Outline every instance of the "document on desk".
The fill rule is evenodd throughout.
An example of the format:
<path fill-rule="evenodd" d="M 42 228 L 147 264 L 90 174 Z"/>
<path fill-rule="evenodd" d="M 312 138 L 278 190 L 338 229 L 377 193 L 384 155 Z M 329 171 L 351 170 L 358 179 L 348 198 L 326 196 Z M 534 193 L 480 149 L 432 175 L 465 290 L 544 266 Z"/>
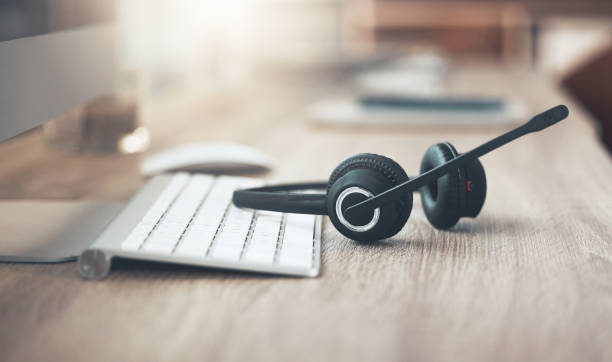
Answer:
<path fill-rule="evenodd" d="M 448 83 L 450 69 L 447 60 L 438 56 L 421 55 L 399 59 L 380 68 L 370 70 L 358 75 L 353 79 L 355 95 L 332 99 L 323 100 L 312 105 L 309 109 L 310 120 L 317 123 L 336 125 L 362 125 L 389 126 L 406 125 L 431 126 L 497 126 L 503 124 L 520 122 L 526 115 L 526 109 L 519 100 L 506 97 L 493 91 L 489 92 L 470 89 L 453 89 Z"/>
<path fill-rule="evenodd" d="M 466 97 L 452 96 L 430 97 L 387 95 L 366 95 L 359 97 L 350 97 L 328 100 L 313 104 L 309 109 L 310 119 L 314 123 L 333 125 L 365 125 L 388 126 L 406 125 L 429 126 L 496 126 L 515 123 L 523 119 L 526 113 L 524 105 L 516 100 L 493 97 Z"/>

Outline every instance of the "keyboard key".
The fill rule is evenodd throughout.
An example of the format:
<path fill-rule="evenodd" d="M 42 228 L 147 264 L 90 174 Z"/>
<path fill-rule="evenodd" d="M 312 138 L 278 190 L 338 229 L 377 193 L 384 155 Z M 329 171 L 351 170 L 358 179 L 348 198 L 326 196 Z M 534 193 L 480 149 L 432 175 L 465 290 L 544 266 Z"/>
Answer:
<path fill-rule="evenodd" d="M 282 218 L 282 214 L 278 213 L 272 213 L 258 212 L 255 222 L 255 227 L 248 247 L 243 259 L 249 262 L 269 264 L 273 263 L 278 241 Z"/>
<path fill-rule="evenodd" d="M 216 234 L 231 201 L 233 191 L 240 186 L 237 180 L 220 177 L 215 182 L 212 189 L 196 214 L 176 250 L 177 254 L 186 254 L 191 255 L 193 249 L 199 251 L 204 248 L 204 255 Z"/>
<path fill-rule="evenodd" d="M 179 245 L 179 248 L 183 246 L 196 245 L 204 245 L 208 246 L 211 242 L 215 235 L 217 231 L 218 226 L 214 227 L 200 228 L 196 229 L 192 227 L 189 229 Z"/>
<path fill-rule="evenodd" d="M 251 250 L 245 255 L 244 260 L 248 262 L 254 263 L 265 264 L 273 264 L 275 253 L 275 248 L 270 251 L 263 251 Z"/>
<path fill-rule="evenodd" d="M 189 176 L 185 173 L 177 173 L 171 180 L 154 203 L 144 216 L 143 219 L 124 241 L 122 245 L 122 249 L 127 250 L 137 250 L 142 244 L 163 215 L 172 202 L 179 194 L 189 179 Z"/>
<path fill-rule="evenodd" d="M 159 244 L 155 243 L 146 243 L 142 246 L 142 250 L 148 252 L 156 253 L 167 254 L 171 253 L 174 246 L 172 243 Z"/>
<path fill-rule="evenodd" d="M 202 258 L 206 257 L 206 253 L 208 249 L 208 245 L 200 244 L 191 244 L 185 245 L 181 244 L 179 248 L 174 252 L 176 255 L 188 257 L 198 257 Z"/>
<path fill-rule="evenodd" d="M 212 176 L 197 175 L 191 178 L 180 195 L 175 200 L 170 207 L 165 215 L 146 241 L 144 245 L 143 249 L 148 251 L 153 250 L 159 251 L 166 250 L 170 252 L 174 249 L 174 245 L 178 242 L 189 224 L 198 207 L 207 195 L 213 180 Z M 159 246 L 148 246 L 152 244 L 159 244 Z"/>
<path fill-rule="evenodd" d="M 285 256 L 281 256 L 278 263 L 281 266 L 289 267 L 302 268 L 308 268 L 312 267 L 312 259 L 310 258 L 301 257 L 295 258 Z"/>
<path fill-rule="evenodd" d="M 282 246 L 279 257 L 278 264 L 283 266 L 306 267 L 310 267 L 312 263 L 313 243 L 313 234 L 315 221 L 315 217 L 311 215 L 293 214 L 288 214 L 285 229 Z"/>
<path fill-rule="evenodd" d="M 219 235 L 212 248 L 211 257 L 220 259 L 233 260 L 237 261 L 240 257 L 244 244 L 247 239 L 248 234 L 254 214 L 253 210 L 240 209 L 232 204 L 229 208 L 224 224 Z"/>
<path fill-rule="evenodd" d="M 285 229 L 283 246 L 288 245 L 300 245 L 312 247 L 313 241 L 314 226 L 315 222 L 315 217 L 311 215 L 295 214 L 288 214 Z"/>
<path fill-rule="evenodd" d="M 297 259 L 302 258 L 310 260 L 312 255 L 312 248 L 302 248 L 304 247 L 296 248 L 290 248 L 284 247 L 281 249 L 280 256 L 280 260 L 285 259 Z"/>
<path fill-rule="evenodd" d="M 240 257 L 242 250 L 242 245 L 226 245 L 220 244 L 215 246 L 214 246 L 210 254 L 211 258 L 215 259 L 219 259 L 227 261 L 238 261 Z"/>

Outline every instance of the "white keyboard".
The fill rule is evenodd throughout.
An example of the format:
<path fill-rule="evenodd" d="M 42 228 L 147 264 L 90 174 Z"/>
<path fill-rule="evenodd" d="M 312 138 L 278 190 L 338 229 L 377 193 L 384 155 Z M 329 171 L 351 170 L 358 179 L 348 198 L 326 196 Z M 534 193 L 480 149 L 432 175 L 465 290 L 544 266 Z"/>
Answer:
<path fill-rule="evenodd" d="M 91 246 L 90 255 L 95 250 L 101 250 L 113 256 L 170 262 L 293 275 L 314 276 L 318 274 L 320 259 L 320 216 L 255 211 L 234 206 L 231 201 L 234 190 L 261 185 L 261 181 L 239 177 L 214 177 L 209 175 L 178 173 L 171 176 L 158 191 L 155 199 L 134 224 L 134 217 L 118 217 L 113 223 L 125 228 L 123 224 L 131 221 L 132 225 L 117 247 L 107 247 L 109 236 L 104 234 Z M 87 276 L 82 269 L 100 267 L 83 253 L 79 267 L 83 275 Z M 117 234 L 110 225 L 108 233 Z"/>

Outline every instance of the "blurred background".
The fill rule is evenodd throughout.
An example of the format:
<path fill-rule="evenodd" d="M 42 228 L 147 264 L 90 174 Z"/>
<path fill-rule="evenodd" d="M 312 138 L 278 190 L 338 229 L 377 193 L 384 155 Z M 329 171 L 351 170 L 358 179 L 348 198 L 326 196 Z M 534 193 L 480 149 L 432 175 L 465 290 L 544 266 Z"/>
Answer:
<path fill-rule="evenodd" d="M 602 138 L 608 147 L 612 147 L 612 105 L 608 95 L 612 93 L 612 2 L 605 0 L 525 0 L 513 1 L 491 0 L 467 1 L 357 0 L 173 0 L 119 0 L 116 6 L 119 28 L 120 66 L 125 70 L 138 69 L 149 90 L 153 92 L 176 86 L 196 88 L 213 94 L 234 93 L 249 83 L 280 78 L 280 74 L 292 75 L 324 70 L 334 74 L 360 69 L 395 57 L 433 55 L 422 61 L 448 64 L 486 61 L 536 69 L 560 83 L 584 105 L 600 123 Z"/>
<path fill-rule="evenodd" d="M 348 73 L 361 94 L 402 92 L 412 95 L 447 94 L 442 80 L 455 64 L 490 63 L 537 70 L 560 84 L 583 104 L 599 123 L 601 138 L 608 147 L 612 147 L 612 103 L 608 101 L 612 86 L 612 2 L 605 0 L 523 0 L 513 1 L 491 0 L 465 1 L 355 0 L 121 0 L 100 2 L 71 0 L 19 1 L 6 0 L 0 7 L 1 39 L 10 39 L 12 31 L 23 34 L 23 29 L 34 29 L 38 19 L 29 18 L 36 6 L 49 8 L 45 25 L 56 30 L 86 24 L 91 19 L 116 22 L 117 28 L 117 94 L 131 97 L 127 105 L 106 99 L 106 105 L 114 104 L 113 112 L 138 118 L 133 125 L 134 130 L 147 123 L 147 104 L 168 93 L 187 90 L 210 103 L 223 106 L 250 95 L 262 84 L 283 83 L 297 79 L 319 77 L 322 81 L 339 80 Z M 365 118 L 351 105 L 337 103 L 311 109 L 312 117 L 333 121 L 339 118 Z M 148 146 L 148 135 L 139 133 L 140 139 L 130 139 L 122 146 L 125 153 L 136 152 Z M 503 117 L 518 118 L 524 115 L 519 105 Z M 378 64 L 395 72 L 371 74 Z M 51 138 L 62 132 L 56 125 L 45 131 Z M 94 107 L 93 113 L 105 107 Z"/>
<path fill-rule="evenodd" d="M 576 1 L 554 1 L 550 0 L 518 1 L 485 0 L 460 2 L 392 0 L 249 0 L 203 1 L 194 0 L 152 1 L 133 0 L 118 2 L 119 22 L 121 26 L 122 60 L 127 64 L 167 70 L 174 68 L 186 72 L 197 71 L 223 79 L 245 76 L 256 67 L 312 67 L 354 62 L 360 58 L 388 53 L 430 50 L 454 58 L 486 58 L 497 61 L 524 63 L 563 78 L 578 63 L 606 46 L 612 25 L 612 2 L 596 0 Z"/>

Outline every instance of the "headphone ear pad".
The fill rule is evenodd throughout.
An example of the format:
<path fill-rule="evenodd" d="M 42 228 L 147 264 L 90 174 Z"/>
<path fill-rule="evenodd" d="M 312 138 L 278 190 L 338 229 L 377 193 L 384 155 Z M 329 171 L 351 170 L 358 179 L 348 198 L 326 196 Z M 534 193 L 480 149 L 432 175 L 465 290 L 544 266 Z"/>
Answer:
<path fill-rule="evenodd" d="M 425 186 L 420 189 L 422 204 L 425 214 L 430 223 L 436 228 L 441 229 L 447 229 L 454 226 L 462 215 L 462 195 L 465 191 L 463 185 L 461 172 L 458 168 L 456 172 L 451 172 L 437 179 L 437 181 Z M 457 156 L 457 152 L 451 144 L 446 142 L 437 144 L 428 148 L 421 162 L 421 173 L 426 172 L 451 160 Z"/>
<path fill-rule="evenodd" d="M 477 216 L 483 207 L 486 197 L 487 184 L 485 171 L 481 162 L 477 159 L 465 165 L 465 174 L 466 182 L 465 186 L 466 190 L 466 202 L 464 211 L 462 216 L 472 217 L 473 218 Z"/>
<path fill-rule="evenodd" d="M 357 186 L 365 188 L 374 194 L 382 192 L 409 179 L 402 167 L 391 159 L 380 155 L 363 153 L 351 157 L 345 160 L 336 167 L 329 178 L 327 191 L 328 199 L 328 213 L 336 228 L 341 231 L 346 228 L 338 222 L 335 210 L 335 204 L 337 195 L 349 186 Z M 403 227 L 409 218 L 412 208 L 412 194 L 406 194 L 399 198 L 387 207 L 381 208 L 382 220 L 386 226 L 382 232 L 361 234 L 343 232 L 344 235 L 359 241 L 385 239 L 398 233 Z"/>

